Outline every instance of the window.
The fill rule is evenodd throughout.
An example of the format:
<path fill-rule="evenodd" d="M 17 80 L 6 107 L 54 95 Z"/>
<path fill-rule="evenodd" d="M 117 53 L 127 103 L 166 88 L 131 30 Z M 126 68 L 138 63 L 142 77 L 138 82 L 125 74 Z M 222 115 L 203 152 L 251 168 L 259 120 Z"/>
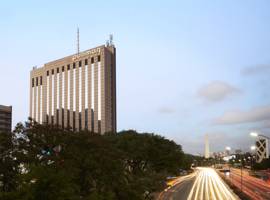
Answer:
<path fill-rule="evenodd" d="M 73 131 L 76 131 L 76 126 L 75 128 L 76 124 L 76 119 L 75 110 L 73 113 Z"/>
<path fill-rule="evenodd" d="M 67 70 L 70 70 L 70 65 L 68 63 L 67 68 Z"/>
<path fill-rule="evenodd" d="M 59 68 L 57 68 L 57 73 L 59 73 Z"/>
<path fill-rule="evenodd" d="M 38 77 L 36 77 L 36 86 L 38 86 Z"/>
<path fill-rule="evenodd" d="M 40 85 L 42 85 L 42 76 L 40 76 Z"/>
<path fill-rule="evenodd" d="M 73 63 L 73 69 L 76 68 L 76 63 Z"/>
<path fill-rule="evenodd" d="M 59 124 L 59 109 L 57 109 L 56 114 L 56 123 L 58 127 Z"/>
<path fill-rule="evenodd" d="M 49 71 L 47 71 L 47 76 L 49 76 Z"/>
<path fill-rule="evenodd" d="M 54 69 L 52 69 L 52 76 L 54 73 Z"/>
<path fill-rule="evenodd" d="M 65 68 L 66 67 L 62 66 L 62 72 L 64 72 Z"/>
<path fill-rule="evenodd" d="M 85 109 L 85 129 L 88 130 L 88 109 Z"/>
<path fill-rule="evenodd" d="M 82 122 L 81 115 L 81 111 L 79 114 L 79 131 L 81 131 L 82 127 Z"/>
<path fill-rule="evenodd" d="M 81 67 L 81 63 L 82 64 L 80 60 L 79 62 L 79 67 Z"/>
<path fill-rule="evenodd" d="M 98 56 L 98 62 L 100 62 L 100 56 Z"/>
<path fill-rule="evenodd" d="M 34 78 L 32 78 L 32 87 L 34 87 Z"/>
<path fill-rule="evenodd" d="M 70 110 L 67 110 L 67 128 L 70 128 Z"/>
<path fill-rule="evenodd" d="M 91 60 L 91 64 L 94 63 L 94 57 L 92 57 Z"/>
<path fill-rule="evenodd" d="M 85 65 L 88 65 L 88 59 L 85 59 Z"/>
<path fill-rule="evenodd" d="M 64 130 L 64 109 L 62 109 L 62 127 Z"/>

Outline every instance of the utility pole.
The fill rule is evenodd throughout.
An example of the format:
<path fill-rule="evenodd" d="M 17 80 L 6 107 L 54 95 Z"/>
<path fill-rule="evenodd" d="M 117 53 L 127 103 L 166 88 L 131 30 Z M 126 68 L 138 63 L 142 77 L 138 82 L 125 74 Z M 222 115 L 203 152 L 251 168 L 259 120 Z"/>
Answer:
<path fill-rule="evenodd" d="M 241 157 L 241 192 L 243 192 L 243 171 L 242 173 L 243 169 L 243 160 Z"/>

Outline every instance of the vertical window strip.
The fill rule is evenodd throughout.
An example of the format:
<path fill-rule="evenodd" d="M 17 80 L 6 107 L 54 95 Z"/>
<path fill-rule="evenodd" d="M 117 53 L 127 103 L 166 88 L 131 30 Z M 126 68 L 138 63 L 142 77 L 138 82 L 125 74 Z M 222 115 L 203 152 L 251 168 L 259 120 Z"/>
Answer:
<path fill-rule="evenodd" d="M 98 120 L 101 120 L 101 65 L 99 61 L 98 64 Z"/>
<path fill-rule="evenodd" d="M 35 98 L 34 94 L 35 96 L 34 90 L 35 92 L 35 87 L 32 87 L 32 109 L 31 118 L 34 119 L 34 113 L 35 101 L 34 96 Z"/>
<path fill-rule="evenodd" d="M 50 89 L 49 85 L 50 87 L 49 76 L 47 76 L 47 84 L 46 88 L 47 86 L 46 100 L 46 105 L 47 115 L 49 115 L 49 95 L 50 97 L 49 92 L 49 87 Z"/>
<path fill-rule="evenodd" d="M 68 92 L 67 97 L 67 109 L 70 110 L 70 70 L 68 70 L 68 75 L 67 79 L 68 77 L 67 82 L 68 80 L 67 87 L 67 94 Z"/>
<path fill-rule="evenodd" d="M 82 69 L 80 66 L 79 71 L 79 112 L 83 111 L 82 110 L 82 77 L 81 79 L 82 75 Z"/>
<path fill-rule="evenodd" d="M 62 106 L 63 110 L 65 106 L 65 101 L 63 100 L 65 100 L 64 96 L 65 98 L 65 72 L 62 72 Z"/>
<path fill-rule="evenodd" d="M 94 90 L 94 64 L 91 64 L 91 109 L 95 110 L 94 109 L 94 93 L 95 95 Z"/>
<path fill-rule="evenodd" d="M 52 75 L 52 82 L 51 89 L 52 87 L 51 101 L 51 115 L 54 116 L 54 96 L 55 98 L 54 91 L 54 75 Z"/>
<path fill-rule="evenodd" d="M 89 108 L 88 107 L 88 65 L 85 65 L 85 109 Z"/>
<path fill-rule="evenodd" d="M 43 121 L 43 111 L 42 113 L 43 105 L 43 101 L 42 103 L 43 99 L 42 100 L 43 96 L 42 91 L 43 93 L 42 89 L 42 85 L 40 85 L 40 122 L 42 125 Z"/>
<path fill-rule="evenodd" d="M 74 68 L 73 71 L 73 111 L 76 111 L 76 68 Z"/>
<path fill-rule="evenodd" d="M 60 98 L 60 90 L 59 77 L 59 73 L 57 73 L 56 88 L 57 86 L 56 91 L 57 105 L 56 104 L 57 110 L 59 110 Z"/>
<path fill-rule="evenodd" d="M 35 119 L 38 123 L 39 121 L 38 115 L 39 113 L 38 103 L 39 97 L 38 90 L 39 88 L 40 87 L 36 86 L 36 95 L 35 93 L 36 99 L 35 100 L 36 106 L 35 115 L 36 113 L 35 118 Z"/>

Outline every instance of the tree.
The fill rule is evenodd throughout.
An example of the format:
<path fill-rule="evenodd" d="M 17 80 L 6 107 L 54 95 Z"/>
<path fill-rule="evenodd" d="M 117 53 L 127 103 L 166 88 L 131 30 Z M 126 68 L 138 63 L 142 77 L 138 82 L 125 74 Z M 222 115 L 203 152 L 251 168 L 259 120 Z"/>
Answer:
<path fill-rule="evenodd" d="M 7 132 L 2 132 L 0 135 L 0 191 L 5 192 L 9 192 L 15 189 L 18 183 L 17 182 L 17 177 L 19 170 L 19 163 L 15 155 L 16 155 L 16 151 L 14 143 L 14 134 Z"/>
<path fill-rule="evenodd" d="M 269 158 L 267 159 L 263 159 L 261 163 L 256 163 L 253 165 L 253 169 L 258 170 L 265 170 L 270 168 L 270 159 Z"/>
<path fill-rule="evenodd" d="M 123 131 L 117 134 L 110 133 L 103 135 L 92 133 L 87 131 L 75 132 L 68 130 L 62 130 L 56 126 L 42 125 L 36 123 L 31 120 L 24 126 L 20 123 L 16 128 L 14 133 L 16 137 L 7 134 L 2 136 L 0 152 L 8 150 L 16 154 L 16 160 L 10 159 L 10 164 L 6 163 L 3 172 L 9 181 L 8 189 L 0 191 L 0 199 L 17 199 L 32 200 L 36 199 L 43 200 L 51 199 L 58 200 L 66 199 L 105 200 L 128 200 L 150 199 L 153 192 L 161 189 L 167 176 L 172 175 L 177 175 L 180 168 L 185 168 L 191 164 L 189 159 L 186 159 L 181 147 L 174 142 L 158 135 L 145 133 L 140 134 L 135 131 Z M 17 165 L 17 169 L 10 174 L 7 171 Z"/>

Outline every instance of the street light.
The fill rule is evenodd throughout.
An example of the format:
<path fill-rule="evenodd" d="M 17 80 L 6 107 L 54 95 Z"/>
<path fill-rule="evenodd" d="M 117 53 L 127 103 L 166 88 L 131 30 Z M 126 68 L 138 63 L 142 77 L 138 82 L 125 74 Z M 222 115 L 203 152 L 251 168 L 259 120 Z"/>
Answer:
<path fill-rule="evenodd" d="M 254 145 L 250 147 L 251 151 L 255 151 L 256 150 L 256 146 Z"/>
<path fill-rule="evenodd" d="M 263 135 L 259 134 L 256 132 L 252 132 L 251 131 L 250 136 L 255 137 L 260 137 L 265 138 L 269 140 L 270 140 L 270 137 Z"/>
<path fill-rule="evenodd" d="M 228 160 L 229 164 L 228 162 L 229 168 L 229 174 L 227 171 L 226 174 L 226 175 L 230 177 L 231 185 L 232 183 L 232 173 L 230 173 L 231 172 L 231 165 L 229 161 L 230 161 L 230 155 L 231 147 L 230 146 L 226 146 L 225 149 L 226 149 L 226 153 L 228 157 Z"/>
<path fill-rule="evenodd" d="M 254 132 L 252 132 L 251 131 L 250 136 L 254 137 L 258 137 L 258 133 Z"/>
<path fill-rule="evenodd" d="M 251 170 L 253 170 L 254 158 L 253 160 L 254 156 L 252 154 L 251 161 Z M 250 147 L 250 148 L 253 153 L 256 149 L 256 146 L 254 145 Z"/>
<path fill-rule="evenodd" d="M 231 147 L 227 146 L 225 149 L 228 151 L 232 150 L 231 149 Z"/>

